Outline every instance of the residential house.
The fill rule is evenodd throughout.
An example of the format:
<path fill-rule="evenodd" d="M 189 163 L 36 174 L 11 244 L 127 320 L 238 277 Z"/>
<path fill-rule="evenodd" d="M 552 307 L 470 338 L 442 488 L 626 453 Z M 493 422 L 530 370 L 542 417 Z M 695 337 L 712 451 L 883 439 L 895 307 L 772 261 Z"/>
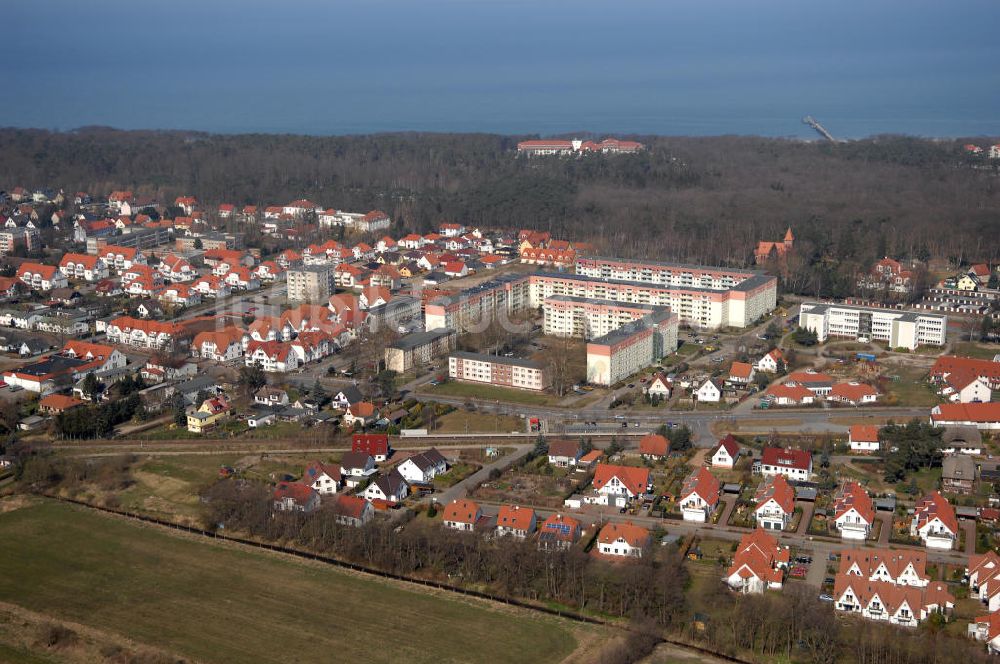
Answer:
<path fill-rule="evenodd" d="M 849 447 L 852 452 L 871 453 L 875 453 L 880 450 L 879 427 L 874 425 L 852 425 L 849 430 Z"/>
<path fill-rule="evenodd" d="M 578 461 L 582 455 L 583 451 L 578 441 L 565 439 L 553 441 L 548 445 L 548 460 L 549 464 L 559 467 L 575 467 Z"/>
<path fill-rule="evenodd" d="M 447 462 L 444 456 L 432 447 L 430 450 L 414 454 L 399 463 L 397 469 L 409 483 L 416 483 L 425 484 L 430 483 L 436 476 L 447 472 Z"/>
<path fill-rule="evenodd" d="M 602 555 L 629 558 L 639 558 L 643 556 L 643 551 L 649 547 L 651 539 L 649 531 L 630 522 L 623 523 L 609 522 L 602 527 L 597 539 L 598 552 Z"/>
<path fill-rule="evenodd" d="M 312 512 L 320 506 L 320 496 L 315 490 L 304 484 L 292 482 L 280 482 L 274 490 L 272 500 L 273 508 L 277 511 L 297 511 L 307 513 Z"/>
<path fill-rule="evenodd" d="M 748 387 L 752 382 L 755 375 L 755 370 L 752 364 L 741 362 L 733 362 L 730 368 L 729 375 L 727 381 L 729 384 L 741 387 Z"/>
<path fill-rule="evenodd" d="M 202 433 L 214 427 L 229 415 L 230 411 L 230 407 L 228 401 L 223 396 L 217 396 L 204 400 L 196 411 L 187 414 L 187 428 L 190 432 L 197 433 Z"/>
<path fill-rule="evenodd" d="M 983 453 L 982 433 L 976 427 L 968 426 L 957 426 L 955 427 L 946 427 L 941 436 L 941 450 L 944 455 L 959 454 L 978 456 Z"/>
<path fill-rule="evenodd" d="M 652 486 L 649 469 L 608 464 L 597 464 L 592 484 L 597 494 L 590 499 L 595 503 L 620 507 L 650 491 Z"/>
<path fill-rule="evenodd" d="M 920 551 L 914 551 L 890 549 L 865 549 L 847 549 L 840 553 L 839 575 L 846 575 L 873 582 L 884 582 L 902 586 L 925 587 L 929 585 L 930 579 L 926 572 L 926 554 Z"/>
<path fill-rule="evenodd" d="M 910 527 L 910 533 L 912 537 L 919 537 L 928 548 L 949 549 L 953 548 L 958 538 L 958 523 L 954 508 L 939 492 L 934 491 L 921 499 L 916 505 Z"/>
<path fill-rule="evenodd" d="M 761 358 L 756 364 L 756 370 L 760 372 L 769 373 L 778 373 L 780 369 L 784 369 L 784 359 L 782 351 L 776 347 L 770 351 Z"/>
<path fill-rule="evenodd" d="M 510 536 L 516 539 L 524 540 L 535 531 L 537 523 L 536 515 L 533 509 L 514 505 L 502 505 L 499 510 L 496 522 L 497 536 Z"/>
<path fill-rule="evenodd" d="M 853 481 L 847 481 L 835 495 L 833 500 L 834 524 L 839 531 L 843 539 L 865 540 L 869 535 L 875 519 L 875 511 L 872 499 L 861 485 Z"/>
<path fill-rule="evenodd" d="M 64 288 L 69 285 L 66 277 L 55 265 L 46 265 L 29 261 L 25 261 L 19 266 L 16 272 L 16 277 L 22 281 L 29 289 L 41 291 L 49 291 L 55 288 Z"/>
<path fill-rule="evenodd" d="M 955 599 L 947 590 L 947 585 L 942 582 L 933 582 L 922 588 L 895 584 L 887 582 L 863 580 L 850 575 L 837 575 L 833 594 L 835 610 L 856 613 L 869 620 L 886 621 L 899 626 L 914 627 L 934 613 L 944 613 L 953 609 Z"/>
<path fill-rule="evenodd" d="M 333 495 L 337 493 L 341 486 L 342 482 L 342 475 L 341 468 L 334 464 L 326 464 L 319 461 L 314 461 L 305 467 L 301 482 L 313 488 L 319 495 Z"/>
<path fill-rule="evenodd" d="M 265 385 L 257 390 L 254 394 L 254 402 L 263 405 L 275 407 L 283 407 L 289 405 L 289 397 L 286 391 L 272 386 Z"/>
<path fill-rule="evenodd" d="M 679 501 L 679 507 L 685 521 L 706 522 L 717 507 L 719 503 L 720 483 L 706 467 L 700 467 L 691 473 L 685 480 L 682 486 Z"/>
<path fill-rule="evenodd" d="M 756 505 L 754 513 L 757 526 L 766 530 L 784 530 L 790 523 L 794 514 L 795 504 L 795 491 L 783 475 L 777 475 L 765 480 L 758 489 L 755 497 Z"/>
<path fill-rule="evenodd" d="M 942 492 L 968 495 L 973 493 L 975 487 L 976 473 L 975 463 L 970 456 L 961 454 L 953 454 L 944 456 L 942 463 Z"/>
<path fill-rule="evenodd" d="M 370 501 L 362 497 L 347 495 L 340 495 L 335 498 L 332 505 L 332 510 L 338 523 L 354 527 L 360 527 L 370 522 L 374 517 L 374 507 Z"/>
<path fill-rule="evenodd" d="M 359 452 L 365 452 L 377 462 L 386 462 L 390 453 L 390 448 L 388 435 L 384 434 L 362 433 L 355 433 L 352 437 L 352 451 Z"/>
<path fill-rule="evenodd" d="M 341 409 L 345 409 L 354 404 L 364 401 L 364 397 L 356 386 L 350 385 L 333 395 L 332 402 L 333 407 Z"/>
<path fill-rule="evenodd" d="M 84 405 L 84 402 L 79 399 L 70 396 L 59 394 L 50 394 L 40 399 L 38 403 L 39 410 L 44 413 L 52 415 L 56 415 Z"/>
<path fill-rule="evenodd" d="M 731 589 L 740 593 L 751 594 L 763 593 L 765 589 L 780 589 L 783 584 L 784 571 L 789 566 L 790 552 L 788 548 L 779 545 L 777 539 L 759 527 L 752 532 L 742 537 L 724 580 Z"/>
<path fill-rule="evenodd" d="M 773 447 L 765 447 L 762 453 L 761 462 L 761 471 L 764 476 L 784 475 L 787 479 L 797 481 L 806 481 L 810 479 L 813 469 L 811 453 L 806 451 Z"/>
<path fill-rule="evenodd" d="M 718 445 L 710 455 L 712 468 L 721 468 L 732 469 L 735 465 L 740 453 L 740 447 L 738 442 L 732 434 L 728 434 L 719 441 Z"/>
<path fill-rule="evenodd" d="M 62 256 L 59 265 L 59 270 L 69 279 L 84 280 L 90 282 L 94 282 L 108 277 L 108 269 L 101 257 L 84 254 L 74 253 L 67 253 Z"/>
<path fill-rule="evenodd" d="M 781 406 L 808 405 L 815 402 L 815 394 L 810 390 L 803 386 L 793 382 L 787 382 L 773 385 L 766 390 L 765 396 L 771 399 L 776 405 Z"/>
<path fill-rule="evenodd" d="M 694 395 L 697 401 L 704 402 L 716 403 L 721 400 L 722 392 L 722 385 L 715 379 L 708 379 L 698 388 Z"/>
<path fill-rule="evenodd" d="M 1000 654 L 1000 611 L 978 616 L 972 620 L 968 626 L 967 632 L 969 636 L 977 640 L 986 642 L 987 648 L 987 652 L 992 655 Z M 997 155 L 1000 159 L 1000 146 L 996 146 Z"/>
<path fill-rule="evenodd" d="M 655 396 L 662 400 L 670 398 L 671 392 L 671 383 L 664 374 L 660 373 L 652 377 L 647 385 L 643 389 L 644 393 L 651 397 Z"/>
<path fill-rule="evenodd" d="M 789 381 L 796 383 L 808 389 L 820 398 L 829 395 L 833 389 L 834 379 L 828 375 L 810 370 L 803 372 L 794 372 L 788 375 Z"/>
<path fill-rule="evenodd" d="M 475 502 L 465 499 L 459 499 L 453 501 L 445 507 L 442 518 L 444 527 L 455 530 L 464 531 L 474 531 L 478 522 L 482 519 L 482 512 L 479 506 Z"/>
<path fill-rule="evenodd" d="M 237 359 L 243 355 L 243 348 L 242 341 L 245 331 L 236 327 L 228 327 L 217 331 L 200 332 L 194 337 L 191 347 L 191 352 L 194 357 L 199 357 L 220 362 L 225 362 Z"/>
<path fill-rule="evenodd" d="M 669 453 L 670 444 L 666 437 L 658 434 L 647 434 L 640 439 L 639 446 L 639 454 L 645 459 L 654 460 L 665 459 Z"/>
<path fill-rule="evenodd" d="M 349 427 L 354 427 L 358 426 L 363 427 L 373 423 L 377 417 L 378 412 L 375 406 L 370 402 L 363 401 L 352 405 L 348 407 L 344 415 L 344 422 Z"/>
<path fill-rule="evenodd" d="M 550 515 L 539 527 L 538 547 L 543 550 L 564 550 L 573 546 L 579 539 L 582 533 L 581 523 L 574 518 L 557 513 Z"/>
<path fill-rule="evenodd" d="M 1000 403 L 951 403 L 938 405 L 932 408 L 930 419 L 935 426 L 974 426 L 981 430 L 988 431 L 1000 430 Z"/>
<path fill-rule="evenodd" d="M 346 485 L 350 488 L 356 488 L 368 481 L 368 479 L 376 473 L 375 460 L 365 452 L 345 452 L 341 460 L 341 474 Z"/>
<path fill-rule="evenodd" d="M 369 500 L 381 500 L 391 503 L 401 503 L 409 494 L 409 487 L 404 477 L 395 468 L 387 474 L 376 477 L 365 489 L 362 495 Z"/>
<path fill-rule="evenodd" d="M 970 590 L 970 597 L 979 599 L 990 613 L 1000 612 L 1000 556 L 994 550 L 989 550 L 983 554 L 975 554 L 971 555 L 965 572 Z"/>
<path fill-rule="evenodd" d="M 849 382 L 845 383 L 838 383 L 832 386 L 827 396 L 828 400 L 844 403 L 857 406 L 876 402 L 878 397 L 878 391 L 873 386 L 857 382 Z"/>

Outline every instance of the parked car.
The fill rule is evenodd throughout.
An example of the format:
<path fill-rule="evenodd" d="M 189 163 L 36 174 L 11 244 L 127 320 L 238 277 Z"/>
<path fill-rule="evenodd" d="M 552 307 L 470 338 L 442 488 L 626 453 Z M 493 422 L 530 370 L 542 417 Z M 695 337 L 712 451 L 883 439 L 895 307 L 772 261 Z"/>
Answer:
<path fill-rule="evenodd" d="M 829 602 L 833 602 L 834 600 L 833 596 L 825 593 L 819 595 L 819 600 L 822 601 Z"/>

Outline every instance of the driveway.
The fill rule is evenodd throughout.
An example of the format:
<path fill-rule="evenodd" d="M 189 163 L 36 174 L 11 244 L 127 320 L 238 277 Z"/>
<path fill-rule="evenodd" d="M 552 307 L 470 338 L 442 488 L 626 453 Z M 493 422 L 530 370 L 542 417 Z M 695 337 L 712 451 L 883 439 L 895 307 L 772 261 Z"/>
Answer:
<path fill-rule="evenodd" d="M 795 532 L 798 535 L 804 535 L 807 531 L 815 509 L 815 503 L 803 501 L 800 501 L 796 504 L 803 510 L 800 522 Z"/>

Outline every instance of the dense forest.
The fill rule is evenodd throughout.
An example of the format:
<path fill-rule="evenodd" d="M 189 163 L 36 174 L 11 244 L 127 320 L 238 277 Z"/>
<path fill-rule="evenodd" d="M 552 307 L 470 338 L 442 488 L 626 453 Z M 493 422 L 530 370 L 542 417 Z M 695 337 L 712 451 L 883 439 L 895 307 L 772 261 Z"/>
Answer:
<path fill-rule="evenodd" d="M 650 147 L 645 154 L 575 158 L 516 158 L 517 137 L 477 134 L 390 134 L 331 137 L 280 135 L 214 135 L 186 132 L 121 131 L 91 128 L 62 133 L 34 130 L 0 130 L 0 187 L 57 187 L 103 194 L 122 187 L 169 202 L 179 194 L 194 195 L 205 203 L 274 204 L 305 196 L 324 206 L 350 210 L 384 209 L 406 229 L 426 232 L 444 219 L 488 227 L 527 227 L 552 231 L 556 237 L 594 240 L 601 249 L 621 255 L 733 265 L 748 264 L 757 240 L 780 240 L 790 225 L 796 236 L 796 255 L 789 278 L 803 281 L 791 289 L 830 294 L 842 288 L 856 270 L 885 255 L 962 263 L 1000 260 L 1000 169 L 986 159 L 966 157 L 963 142 L 887 136 L 838 144 L 752 137 L 637 137 Z"/>

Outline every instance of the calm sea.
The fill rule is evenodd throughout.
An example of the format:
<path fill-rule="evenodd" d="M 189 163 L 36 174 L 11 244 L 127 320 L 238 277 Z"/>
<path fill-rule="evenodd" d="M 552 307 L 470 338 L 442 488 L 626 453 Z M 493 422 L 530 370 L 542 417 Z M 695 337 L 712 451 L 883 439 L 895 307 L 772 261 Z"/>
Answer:
<path fill-rule="evenodd" d="M 938 136 L 1000 135 L 1000 1 L 878 0 L 827 2 L 807 0 L 630 1 L 564 0 L 238 0 L 5 0 L 0 70 L 4 88 L 0 125 L 66 129 L 93 124 L 130 128 L 183 128 L 227 132 L 360 133 L 397 130 L 468 131 L 545 134 L 576 131 L 607 133 L 814 135 L 799 120 L 810 113 L 840 137 L 859 137 L 883 132 Z"/>

